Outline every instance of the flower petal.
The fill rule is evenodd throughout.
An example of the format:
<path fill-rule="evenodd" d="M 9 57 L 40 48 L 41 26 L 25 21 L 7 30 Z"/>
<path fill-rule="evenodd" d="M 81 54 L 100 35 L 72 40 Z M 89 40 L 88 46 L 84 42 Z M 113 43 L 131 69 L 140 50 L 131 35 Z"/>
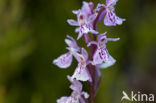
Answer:
<path fill-rule="evenodd" d="M 77 39 L 78 41 L 83 35 L 83 31 L 81 30 L 80 29 Z"/>
<path fill-rule="evenodd" d="M 82 92 L 82 96 L 83 94 L 86 99 L 89 98 L 89 94 L 86 92 Z"/>
<path fill-rule="evenodd" d="M 73 84 L 69 87 L 74 91 L 75 91 L 80 95 L 81 95 L 82 87 L 82 86 L 81 82 L 78 81 L 69 76 L 67 76 L 68 80 L 71 80 L 69 81 Z"/>
<path fill-rule="evenodd" d="M 68 38 L 70 39 L 65 39 L 66 44 L 71 48 L 73 48 L 78 51 L 80 49 L 78 45 L 77 44 L 76 40 L 72 37 L 68 35 L 67 34 L 67 38 Z"/>
<path fill-rule="evenodd" d="M 80 11 L 81 10 L 73 10 L 72 13 L 77 15 Z"/>
<path fill-rule="evenodd" d="M 124 21 L 127 19 L 118 18 L 120 17 L 116 16 L 116 24 L 121 25 L 123 22 Z"/>
<path fill-rule="evenodd" d="M 114 11 L 108 11 L 106 14 L 104 21 L 104 24 L 107 26 L 116 26 L 116 24 L 120 25 L 124 22 L 122 21 L 125 21 L 125 19 L 120 18 L 117 16 L 116 15 Z"/>
<path fill-rule="evenodd" d="M 104 69 L 109 67 L 115 64 L 116 60 L 110 55 L 109 54 L 109 59 L 103 63 L 99 65 L 95 66 L 98 68 L 100 68 Z"/>
<path fill-rule="evenodd" d="M 109 57 L 109 54 L 106 48 L 99 48 L 101 49 L 97 49 L 97 51 L 96 51 L 94 56 L 93 57 L 93 63 L 94 65 L 98 64 L 102 64 L 100 63 L 107 61 Z"/>
<path fill-rule="evenodd" d="M 117 4 L 115 3 L 119 0 L 106 0 L 106 5 L 109 6 L 111 5 L 114 6 Z"/>
<path fill-rule="evenodd" d="M 76 34 L 77 33 L 81 30 L 80 29 L 79 27 L 75 29 Z"/>
<path fill-rule="evenodd" d="M 81 11 L 82 12 L 86 14 L 86 15 L 90 15 L 91 13 L 91 9 L 88 2 L 83 1 L 83 5 Z"/>
<path fill-rule="evenodd" d="M 103 40 L 101 39 L 106 39 L 106 34 L 108 32 L 103 33 L 99 35 L 98 36 L 98 41 Z"/>
<path fill-rule="evenodd" d="M 99 64 L 101 64 L 103 61 L 99 54 L 99 50 L 97 49 L 93 57 L 93 63 L 94 65 Z"/>
<path fill-rule="evenodd" d="M 84 99 L 85 98 L 80 97 L 80 103 L 86 103 Z"/>
<path fill-rule="evenodd" d="M 57 103 L 67 103 L 68 97 L 66 96 L 64 96 L 59 99 L 57 99 Z"/>
<path fill-rule="evenodd" d="M 92 80 L 90 75 L 87 69 L 88 68 L 84 68 L 80 66 L 78 66 L 75 70 L 74 74 L 73 74 L 72 78 L 75 78 L 76 80 L 85 81 L 90 81 L 91 83 Z"/>
<path fill-rule="evenodd" d="M 72 61 L 72 55 L 69 51 L 68 53 L 62 55 L 53 61 L 54 64 L 61 68 L 67 68 L 71 65 Z"/>
<path fill-rule="evenodd" d="M 89 16 L 87 21 L 88 23 L 92 23 L 96 18 L 97 17 L 97 13 L 95 13 Z"/>
<path fill-rule="evenodd" d="M 113 41 L 114 42 L 120 40 L 120 38 L 107 38 L 107 41 Z"/>
<path fill-rule="evenodd" d="M 91 28 L 89 32 L 94 34 L 98 34 L 98 32 L 92 29 Z"/>
<path fill-rule="evenodd" d="M 88 52 L 83 48 L 82 47 L 81 52 L 85 59 L 86 62 L 88 58 Z"/>
<path fill-rule="evenodd" d="M 68 19 L 67 21 L 70 25 L 75 26 L 79 26 L 79 23 L 76 21 L 72 19 Z"/>
<path fill-rule="evenodd" d="M 107 12 L 105 17 L 104 20 L 104 24 L 107 26 L 116 26 L 116 22 L 115 19 L 116 21 L 116 16 L 114 12 Z"/>

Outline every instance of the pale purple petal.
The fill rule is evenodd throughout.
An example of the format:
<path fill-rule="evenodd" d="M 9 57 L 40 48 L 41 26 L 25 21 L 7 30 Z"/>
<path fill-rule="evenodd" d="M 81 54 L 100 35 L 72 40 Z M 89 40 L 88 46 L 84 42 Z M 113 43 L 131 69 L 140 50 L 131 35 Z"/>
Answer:
<path fill-rule="evenodd" d="M 80 11 L 81 10 L 73 10 L 72 13 L 77 15 Z"/>
<path fill-rule="evenodd" d="M 91 13 L 91 9 L 89 5 L 89 3 L 84 1 L 83 4 L 81 11 L 87 15 L 90 15 Z"/>
<path fill-rule="evenodd" d="M 106 45 L 105 45 L 107 42 L 106 32 L 107 33 L 106 31 L 105 33 L 98 35 L 98 46 L 101 47 L 106 47 Z"/>
<path fill-rule="evenodd" d="M 66 102 L 64 103 L 79 103 L 79 101 L 77 97 L 75 97 L 69 96 Z"/>
<path fill-rule="evenodd" d="M 92 45 L 96 45 L 97 47 L 98 43 L 96 41 L 92 41 L 88 43 L 87 46 L 88 47 Z"/>
<path fill-rule="evenodd" d="M 97 72 L 98 76 L 101 77 L 102 75 L 102 74 L 98 66 L 101 64 L 97 65 L 96 64 Z"/>
<path fill-rule="evenodd" d="M 83 31 L 81 30 L 80 29 L 77 39 L 78 41 L 83 35 Z"/>
<path fill-rule="evenodd" d="M 86 97 L 86 99 L 89 98 L 89 94 L 86 92 L 82 92 L 82 96 L 83 94 L 85 99 Z"/>
<path fill-rule="evenodd" d="M 69 51 L 68 53 L 62 55 L 53 61 L 54 64 L 61 68 L 67 68 L 71 65 L 72 61 L 72 55 Z"/>
<path fill-rule="evenodd" d="M 92 2 L 90 2 L 88 3 L 90 8 L 93 9 L 94 5 L 94 3 Z"/>
<path fill-rule="evenodd" d="M 106 34 L 107 32 L 104 33 L 99 35 L 98 36 L 98 42 L 102 40 L 102 39 L 106 39 Z"/>
<path fill-rule="evenodd" d="M 115 41 L 113 42 L 120 40 L 120 38 L 107 38 L 107 41 Z"/>
<path fill-rule="evenodd" d="M 116 15 L 114 11 L 108 11 L 106 14 L 106 15 L 104 19 L 104 24 L 107 26 L 116 26 L 116 24 L 121 25 L 124 20 L 125 22 L 125 19 L 120 18 L 117 16 Z"/>
<path fill-rule="evenodd" d="M 77 34 L 80 30 L 80 27 L 79 27 L 75 29 L 75 31 Z"/>
<path fill-rule="evenodd" d="M 68 97 L 66 96 L 64 96 L 59 99 L 57 99 L 57 103 L 67 103 Z"/>
<path fill-rule="evenodd" d="M 80 97 L 80 103 L 86 103 L 84 99 L 85 98 Z"/>
<path fill-rule="evenodd" d="M 94 34 L 98 34 L 98 32 L 92 29 L 90 29 L 89 32 Z"/>
<path fill-rule="evenodd" d="M 120 17 L 116 16 L 116 24 L 121 25 L 123 22 L 124 21 L 127 19 L 118 18 Z"/>
<path fill-rule="evenodd" d="M 72 55 L 73 55 L 79 64 L 81 62 L 81 58 L 85 63 L 85 58 L 82 56 L 84 55 L 82 55 L 77 52 L 76 52 L 70 48 L 68 49 L 73 52 Z"/>
<path fill-rule="evenodd" d="M 115 3 L 119 0 L 106 0 L 106 5 L 108 6 L 112 6 L 110 5 L 114 6 L 117 4 Z"/>
<path fill-rule="evenodd" d="M 88 58 L 88 52 L 83 48 L 82 47 L 81 52 L 85 59 L 86 62 Z"/>
<path fill-rule="evenodd" d="M 103 61 L 99 54 L 99 50 L 97 49 L 93 57 L 93 63 L 94 65 L 99 64 L 101 64 Z"/>
<path fill-rule="evenodd" d="M 94 65 L 98 64 L 102 64 L 100 63 L 107 61 L 109 57 L 109 54 L 106 48 L 98 48 L 100 49 L 96 49 L 98 50 L 96 51 L 94 56 L 93 57 L 93 63 Z"/>
<path fill-rule="evenodd" d="M 110 55 L 109 54 L 109 59 L 103 63 L 99 65 L 95 66 L 98 68 L 100 68 L 104 69 L 109 67 L 115 64 L 116 60 Z"/>
<path fill-rule="evenodd" d="M 75 26 L 79 26 L 79 23 L 76 21 L 72 19 L 68 19 L 67 21 L 70 25 Z"/>
<path fill-rule="evenodd" d="M 115 26 L 116 25 L 116 21 L 114 20 L 116 20 L 116 16 L 114 12 L 107 12 L 105 17 L 104 20 L 104 24 L 107 26 Z"/>
<path fill-rule="evenodd" d="M 70 39 L 65 39 L 66 44 L 71 48 L 73 48 L 77 50 L 79 50 L 79 46 L 77 44 L 76 40 L 70 36 L 68 34 L 67 37 L 68 38 Z"/>
<path fill-rule="evenodd" d="M 75 70 L 74 74 L 73 74 L 72 78 L 75 78 L 76 80 L 85 81 L 90 81 L 91 83 L 92 80 L 90 75 L 87 69 L 88 68 L 84 68 L 80 66 L 78 66 Z"/>
<path fill-rule="evenodd" d="M 69 79 L 72 84 L 70 87 L 71 89 L 80 95 L 81 95 L 82 87 L 82 86 L 81 82 L 78 81 L 69 76 L 68 77 L 67 75 L 68 81 Z"/>
<path fill-rule="evenodd" d="M 96 9 L 101 9 L 99 8 L 106 6 L 104 4 L 98 3 Z"/>
<path fill-rule="evenodd" d="M 97 13 L 95 13 L 89 16 L 87 21 L 88 23 L 92 23 L 96 18 L 97 17 Z"/>

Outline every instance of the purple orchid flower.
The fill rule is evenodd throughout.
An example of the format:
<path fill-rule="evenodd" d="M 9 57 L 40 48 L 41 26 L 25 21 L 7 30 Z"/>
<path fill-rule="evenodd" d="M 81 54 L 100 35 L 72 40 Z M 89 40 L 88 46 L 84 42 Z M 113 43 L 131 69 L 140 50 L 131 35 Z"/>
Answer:
<path fill-rule="evenodd" d="M 90 32 L 90 33 L 97 34 L 98 32 L 93 29 L 93 22 L 96 18 L 97 14 L 95 13 L 93 13 L 93 6 L 94 6 L 92 2 L 86 3 L 88 2 L 83 2 L 83 6 L 82 6 L 81 10 L 74 10 L 73 13 L 77 15 L 77 21 L 76 21 L 72 19 L 68 19 L 67 21 L 70 25 L 75 26 L 79 26 L 79 27 L 75 29 L 76 34 L 78 31 L 79 33 L 77 39 L 77 40 L 81 38 L 83 35 L 84 34 L 86 34 Z"/>
<path fill-rule="evenodd" d="M 54 64 L 61 68 L 67 68 L 71 65 L 74 53 L 79 51 L 80 49 L 75 40 L 75 39 L 67 35 L 67 38 L 69 39 L 65 39 L 65 41 L 68 46 L 69 49 L 70 47 L 70 50 L 68 49 L 70 51 L 62 55 L 53 61 Z"/>
<path fill-rule="evenodd" d="M 73 91 L 71 95 L 67 97 L 68 96 L 64 96 L 57 100 L 57 103 L 85 103 L 84 97 L 86 100 L 89 96 L 88 93 L 87 93 L 83 91 L 82 90 L 82 86 L 81 82 L 78 81 L 69 76 L 67 76 L 68 80 L 72 83 L 70 87 Z"/>
<path fill-rule="evenodd" d="M 87 81 L 87 80 L 91 82 L 92 80 L 88 70 L 86 66 L 89 64 L 88 59 L 88 55 L 87 51 L 83 48 L 81 50 L 81 54 L 77 53 L 76 52 L 75 58 L 76 58 L 78 62 L 78 66 L 77 66 L 73 75 L 72 76 L 73 80 L 75 78 L 77 80 L 83 81 Z"/>
<path fill-rule="evenodd" d="M 119 0 L 106 0 L 106 5 L 102 4 L 98 4 L 96 11 L 100 10 L 101 7 L 104 7 L 105 9 L 101 14 L 99 17 L 98 21 L 101 21 L 105 14 L 104 23 L 106 26 L 114 26 L 118 25 L 116 24 L 121 25 L 124 20 L 125 22 L 125 19 L 120 18 L 117 16 L 116 16 L 115 12 L 115 8 L 113 7 L 117 4 L 115 3 Z"/>
<path fill-rule="evenodd" d="M 120 39 L 118 38 L 107 38 L 106 36 L 106 32 L 104 33 L 99 35 L 98 38 L 98 42 L 94 41 L 92 41 L 89 43 L 88 44 L 89 47 L 92 43 L 93 44 L 97 45 L 97 49 L 93 56 L 93 59 L 92 64 L 97 66 L 97 68 L 106 68 L 114 64 L 116 61 L 108 52 L 107 48 L 106 47 L 106 43 L 109 41 L 116 41 Z"/>

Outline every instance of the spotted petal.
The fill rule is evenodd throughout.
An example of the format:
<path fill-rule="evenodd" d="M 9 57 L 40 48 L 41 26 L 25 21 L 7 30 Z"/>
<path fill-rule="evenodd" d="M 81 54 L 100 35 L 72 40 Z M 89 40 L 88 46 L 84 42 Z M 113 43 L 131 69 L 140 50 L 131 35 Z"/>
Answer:
<path fill-rule="evenodd" d="M 116 25 L 116 21 L 114 20 L 116 20 L 116 16 L 114 12 L 107 12 L 105 17 L 104 20 L 104 24 L 107 26 L 115 26 Z"/>
<path fill-rule="evenodd" d="M 106 14 L 106 15 L 104 19 L 104 24 L 107 26 L 116 26 L 116 24 L 121 25 L 124 20 L 125 22 L 125 19 L 120 18 L 117 16 L 116 15 L 114 11 L 108 11 Z"/>
<path fill-rule="evenodd" d="M 84 68 L 80 66 L 78 66 L 75 70 L 74 75 L 73 73 L 72 78 L 75 78 L 76 80 L 85 81 L 90 81 L 91 83 L 92 80 L 90 75 L 87 69 L 88 68 Z"/>
<path fill-rule="evenodd" d="M 72 55 L 69 51 L 68 53 L 62 55 L 53 61 L 54 64 L 61 68 L 67 68 L 71 65 L 72 61 Z"/>
<path fill-rule="evenodd" d="M 109 67 L 115 64 L 116 60 L 110 55 L 109 54 L 109 59 L 103 63 L 99 65 L 95 66 L 98 68 L 100 68 L 104 69 Z"/>
<path fill-rule="evenodd" d="M 101 49 L 97 49 L 93 57 L 93 63 L 94 65 L 103 63 L 104 62 L 108 60 L 109 54 L 106 48 L 99 48 Z"/>

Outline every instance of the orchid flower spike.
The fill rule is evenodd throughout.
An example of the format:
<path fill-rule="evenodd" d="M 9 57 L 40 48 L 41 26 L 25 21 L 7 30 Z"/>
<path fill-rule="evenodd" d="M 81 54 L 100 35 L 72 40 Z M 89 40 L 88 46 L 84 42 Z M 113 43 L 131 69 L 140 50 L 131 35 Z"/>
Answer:
<path fill-rule="evenodd" d="M 69 51 L 68 52 L 55 59 L 53 62 L 56 65 L 61 68 L 66 68 L 70 66 L 74 57 L 77 61 L 78 64 L 74 71 L 73 75 L 71 76 L 67 76 L 68 79 L 71 83 L 70 88 L 72 92 L 70 96 L 64 96 L 57 100 L 57 103 L 86 103 L 94 101 L 94 99 L 96 95 L 97 90 L 98 90 L 102 75 L 100 71 L 101 68 L 107 68 L 113 65 L 116 61 L 109 53 L 106 47 L 107 42 L 112 41 L 114 42 L 119 40 L 121 38 L 107 38 L 106 33 L 107 32 L 97 35 L 98 31 L 97 23 L 101 21 L 104 17 L 104 24 L 107 26 L 112 26 L 121 25 L 125 19 L 120 18 L 116 15 L 115 10 L 115 6 L 118 0 L 106 0 L 106 4 L 98 4 L 94 10 L 94 4 L 91 2 L 86 2 L 84 1 L 82 6 L 81 9 L 71 11 L 77 16 L 77 20 L 69 19 L 66 21 L 72 26 L 77 26 L 75 30 L 75 32 L 79 34 L 78 35 L 77 40 L 84 36 L 84 40 L 87 45 L 87 46 L 91 46 L 91 51 L 90 55 L 84 48 L 80 48 L 77 44 L 76 40 L 73 38 L 67 35 L 67 39 L 66 37 L 65 42 L 68 46 L 65 48 Z M 91 85 L 90 86 L 91 90 L 90 95 L 90 99 L 88 94 L 82 90 L 83 87 L 81 81 L 83 82 L 85 81 L 89 81 Z M 91 34 L 92 36 L 89 35 Z"/>

